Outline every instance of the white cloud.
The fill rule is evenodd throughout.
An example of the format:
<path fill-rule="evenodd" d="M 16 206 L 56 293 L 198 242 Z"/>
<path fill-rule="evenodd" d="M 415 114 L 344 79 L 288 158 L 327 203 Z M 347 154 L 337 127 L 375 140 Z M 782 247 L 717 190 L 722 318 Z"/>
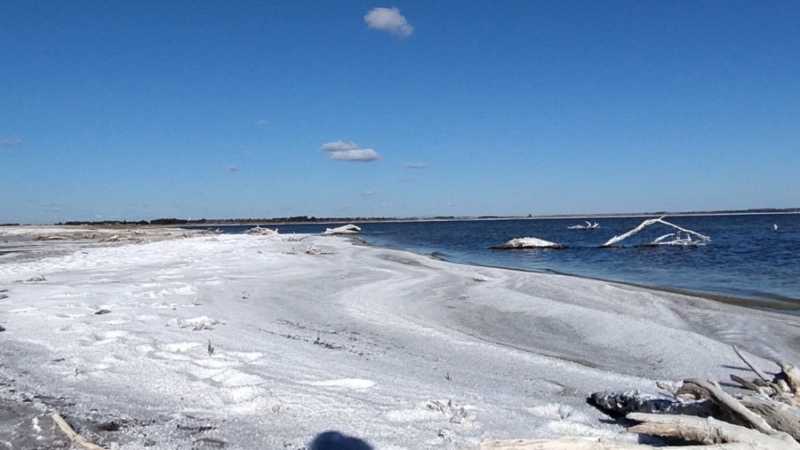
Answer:
<path fill-rule="evenodd" d="M 337 141 L 333 141 L 322 144 L 320 150 L 331 152 L 352 150 L 353 149 L 357 149 L 358 147 L 355 143 L 351 142 L 347 142 L 341 140 Z"/>
<path fill-rule="evenodd" d="M 409 24 L 404 16 L 400 14 L 399 9 L 395 8 L 376 7 L 369 11 L 364 17 L 364 19 L 370 28 L 386 31 L 400 37 L 409 37 L 413 32 L 413 27 Z"/>
<path fill-rule="evenodd" d="M 426 164 L 421 162 L 406 162 L 404 165 L 405 168 L 410 169 L 424 169 L 430 167 Z"/>
<path fill-rule="evenodd" d="M 367 162 L 378 160 L 380 157 L 378 153 L 373 149 L 367 148 L 360 148 L 353 142 L 333 141 L 322 144 L 320 150 L 328 152 L 329 158 L 333 160 Z"/>
<path fill-rule="evenodd" d="M 256 121 L 256 125 L 259 126 L 264 126 L 268 124 L 268 121 L 264 119 L 260 119 Z"/>
<path fill-rule="evenodd" d="M 18 147 L 23 145 L 23 140 L 18 138 L 15 138 L 11 139 L 6 139 L 0 140 L 0 147 Z"/>
<path fill-rule="evenodd" d="M 366 148 L 368 149 L 355 149 L 343 151 L 332 152 L 329 154 L 329 158 L 334 160 L 351 161 L 358 161 L 367 162 L 379 159 L 379 155 L 375 150 Z"/>

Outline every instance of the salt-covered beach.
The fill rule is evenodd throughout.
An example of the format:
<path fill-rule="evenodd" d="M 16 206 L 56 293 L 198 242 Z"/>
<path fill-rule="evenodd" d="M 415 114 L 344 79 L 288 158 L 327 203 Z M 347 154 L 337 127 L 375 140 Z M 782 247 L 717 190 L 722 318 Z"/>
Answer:
<path fill-rule="evenodd" d="M 55 410 L 68 419 L 84 437 L 106 448 L 189 449 L 193 448 L 304 449 L 321 433 L 332 430 L 353 438 L 351 447 L 399 450 L 476 448 L 483 439 L 590 436 L 628 442 L 638 439 L 585 402 L 586 396 L 595 391 L 636 389 L 658 393 L 656 382 L 695 377 L 725 380 L 731 372 L 745 376 L 748 371 L 730 348 L 736 343 L 759 365 L 769 368 L 775 358 L 800 362 L 797 342 L 800 318 L 691 297 L 582 278 L 454 264 L 412 253 L 365 246 L 341 236 L 176 234 L 121 242 L 119 236 L 100 245 L 77 245 L 43 258 L 0 259 L 0 363 L 0 448 L 46 448 L 65 439 L 48 417 Z M 1 230 L 7 236 L 20 232 L 11 227 Z"/>

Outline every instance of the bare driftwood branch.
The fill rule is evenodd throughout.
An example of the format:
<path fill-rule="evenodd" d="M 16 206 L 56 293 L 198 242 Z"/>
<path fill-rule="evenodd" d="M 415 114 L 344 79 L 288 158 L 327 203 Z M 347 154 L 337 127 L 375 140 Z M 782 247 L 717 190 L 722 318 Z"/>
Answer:
<path fill-rule="evenodd" d="M 760 393 L 760 386 L 759 386 L 752 382 L 733 374 L 731 374 L 730 379 L 746 389 L 749 389 Z"/>
<path fill-rule="evenodd" d="M 699 238 L 701 242 L 711 241 L 709 237 L 694 231 L 680 227 L 662 219 L 667 216 L 662 216 L 662 217 L 646 220 L 636 227 L 621 235 L 613 237 L 601 246 L 604 247 L 609 247 L 637 233 L 648 226 L 656 223 L 660 223 L 674 228 L 688 236 L 693 235 Z M 681 239 L 677 236 L 674 242 L 665 242 L 662 240 L 671 235 L 663 235 L 651 243 L 656 244 L 667 244 L 671 243 L 676 244 L 680 243 L 685 245 L 686 244 L 697 245 L 692 242 L 690 236 L 686 239 Z"/>
<path fill-rule="evenodd" d="M 628 429 L 629 432 L 651 435 L 677 437 L 699 442 L 709 445 L 714 444 L 745 444 L 742 446 L 733 448 L 742 448 L 754 450 L 791 450 L 800 449 L 800 444 L 784 433 L 776 435 L 768 435 L 755 430 L 732 424 L 712 418 L 702 418 L 690 416 L 631 413 L 626 418 L 640 423 Z M 731 448 L 720 446 L 719 448 Z"/>
<path fill-rule="evenodd" d="M 628 428 L 629 432 L 649 435 L 684 439 L 688 445 L 673 447 L 658 447 L 685 450 L 800 450 L 800 397 L 796 396 L 800 387 L 800 368 L 785 362 L 776 362 L 782 370 L 772 379 L 750 362 L 735 345 L 734 350 L 739 357 L 759 377 L 751 382 L 734 374 L 730 379 L 757 393 L 738 399 L 723 391 L 718 382 L 699 379 L 685 379 L 679 390 L 671 389 L 674 384 L 660 384 L 659 387 L 670 391 L 675 398 L 643 394 L 637 391 L 617 393 L 593 393 L 587 401 L 613 417 L 623 417 L 637 424 Z M 477 450 L 611 450 L 656 448 L 643 444 L 631 444 L 584 437 L 563 437 L 556 439 L 524 439 L 483 441 Z M 691 396 L 702 401 L 686 401 L 681 396 Z M 661 219 L 650 219 L 653 224 Z M 647 220 L 640 227 L 646 226 Z"/>
<path fill-rule="evenodd" d="M 624 443 L 595 438 L 575 437 L 570 436 L 553 439 L 529 439 L 495 440 L 482 442 L 476 450 L 642 450 L 655 448 L 648 445 Z M 659 447 L 661 448 L 681 450 L 756 450 L 761 448 L 742 443 L 727 443 L 713 446 L 694 445 L 675 447 Z"/>
<path fill-rule="evenodd" d="M 74 430 L 63 418 L 57 411 L 51 416 L 54 421 L 67 436 L 69 438 L 73 445 L 88 450 L 105 450 L 104 448 L 90 442 L 74 431 Z"/>
<path fill-rule="evenodd" d="M 730 379 L 740 385 L 744 388 L 766 395 L 773 395 L 777 392 L 774 387 L 762 382 L 762 384 L 758 384 L 754 382 L 746 380 L 736 375 L 730 374 Z"/>
<path fill-rule="evenodd" d="M 718 387 L 708 381 L 697 379 L 686 379 L 683 386 L 678 393 L 690 393 L 703 398 L 708 398 L 735 417 L 745 423 L 751 426 L 759 432 L 767 434 L 775 434 L 776 432 L 764 419 L 748 409 L 733 397 L 723 391 Z"/>
<path fill-rule="evenodd" d="M 577 437 L 563 437 L 556 439 L 520 439 L 498 440 L 485 441 L 481 443 L 477 450 L 616 450 L 639 449 L 652 449 L 652 447 L 646 445 L 615 442 L 597 438 Z"/>
<path fill-rule="evenodd" d="M 773 429 L 785 432 L 792 436 L 796 440 L 800 440 L 800 408 L 778 401 L 762 395 L 757 395 L 753 396 L 746 396 L 739 400 L 745 407 L 764 418 L 764 419 Z"/>
<path fill-rule="evenodd" d="M 739 349 L 735 344 L 733 347 L 734 351 L 741 360 L 763 381 L 768 382 L 770 381 L 769 377 L 765 374 L 748 360 Z"/>

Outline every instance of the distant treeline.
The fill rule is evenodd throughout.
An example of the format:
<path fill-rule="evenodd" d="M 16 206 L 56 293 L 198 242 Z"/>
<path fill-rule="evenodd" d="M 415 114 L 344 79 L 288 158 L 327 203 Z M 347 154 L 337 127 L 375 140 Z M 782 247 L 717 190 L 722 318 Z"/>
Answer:
<path fill-rule="evenodd" d="M 152 220 L 128 221 L 115 221 L 111 220 L 97 221 L 71 221 L 58 223 L 55 225 L 101 225 L 108 226 L 117 225 L 121 226 L 152 225 L 166 226 L 171 225 L 207 225 L 265 224 L 308 223 L 376 222 L 404 220 L 408 221 L 421 220 L 457 220 L 484 219 L 521 218 L 525 216 L 489 216 L 467 217 L 445 216 L 396 218 L 398 217 L 317 217 L 316 216 L 298 216 L 271 218 L 194 219 L 162 218 Z M 640 213 L 642 215 L 662 216 L 660 215 L 716 214 L 800 213 L 800 208 L 757 208 L 758 209 L 677 212 L 668 212 L 664 211 Z M 590 217 L 602 216 L 605 214 L 595 214 Z M 15 224 L 0 224 L 0 226 L 7 225 L 17 225 Z M 533 218 L 530 214 L 526 218 Z"/>
<path fill-rule="evenodd" d="M 397 218 L 377 217 L 335 217 L 294 216 L 290 217 L 266 218 L 199 219 L 160 218 L 148 221 L 144 220 L 138 221 L 72 221 L 57 223 L 57 225 L 168 225 L 199 225 L 212 224 L 216 225 L 235 224 L 281 224 L 290 223 L 339 222 L 373 222 L 397 220 Z M 443 216 L 436 219 L 454 219 L 454 216 Z"/>
<path fill-rule="evenodd" d="M 645 215 L 677 215 L 692 214 L 696 215 L 713 214 L 759 214 L 782 213 L 800 213 L 800 208 L 752 208 L 754 209 L 736 210 L 724 210 L 702 211 L 667 212 L 663 211 L 655 212 L 646 212 Z"/>

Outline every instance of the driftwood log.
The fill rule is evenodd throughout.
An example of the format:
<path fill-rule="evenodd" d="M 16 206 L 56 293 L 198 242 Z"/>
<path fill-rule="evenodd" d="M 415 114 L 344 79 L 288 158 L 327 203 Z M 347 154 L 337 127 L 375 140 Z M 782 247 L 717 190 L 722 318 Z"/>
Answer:
<path fill-rule="evenodd" d="M 74 446 L 86 450 L 105 450 L 104 448 L 88 441 L 75 431 L 57 411 L 51 415 L 53 420 L 69 439 Z"/>
<path fill-rule="evenodd" d="M 800 450 L 800 368 L 782 361 L 775 362 L 781 370 L 771 378 L 751 362 L 740 349 L 734 346 L 734 352 L 756 375 L 757 379 L 749 380 L 731 374 L 731 380 L 753 393 L 734 396 L 722 390 L 716 382 L 699 379 L 686 379 L 678 389 L 672 390 L 673 398 L 647 395 L 636 392 L 610 393 L 593 393 L 587 401 L 613 417 L 625 419 L 629 433 L 684 439 L 688 445 L 673 447 L 658 447 L 686 450 L 716 449 L 735 450 Z M 478 450 L 615 450 L 655 448 L 648 445 L 616 442 L 596 438 L 578 437 L 562 437 L 557 439 L 536 439 L 494 440 L 482 442 Z"/>

